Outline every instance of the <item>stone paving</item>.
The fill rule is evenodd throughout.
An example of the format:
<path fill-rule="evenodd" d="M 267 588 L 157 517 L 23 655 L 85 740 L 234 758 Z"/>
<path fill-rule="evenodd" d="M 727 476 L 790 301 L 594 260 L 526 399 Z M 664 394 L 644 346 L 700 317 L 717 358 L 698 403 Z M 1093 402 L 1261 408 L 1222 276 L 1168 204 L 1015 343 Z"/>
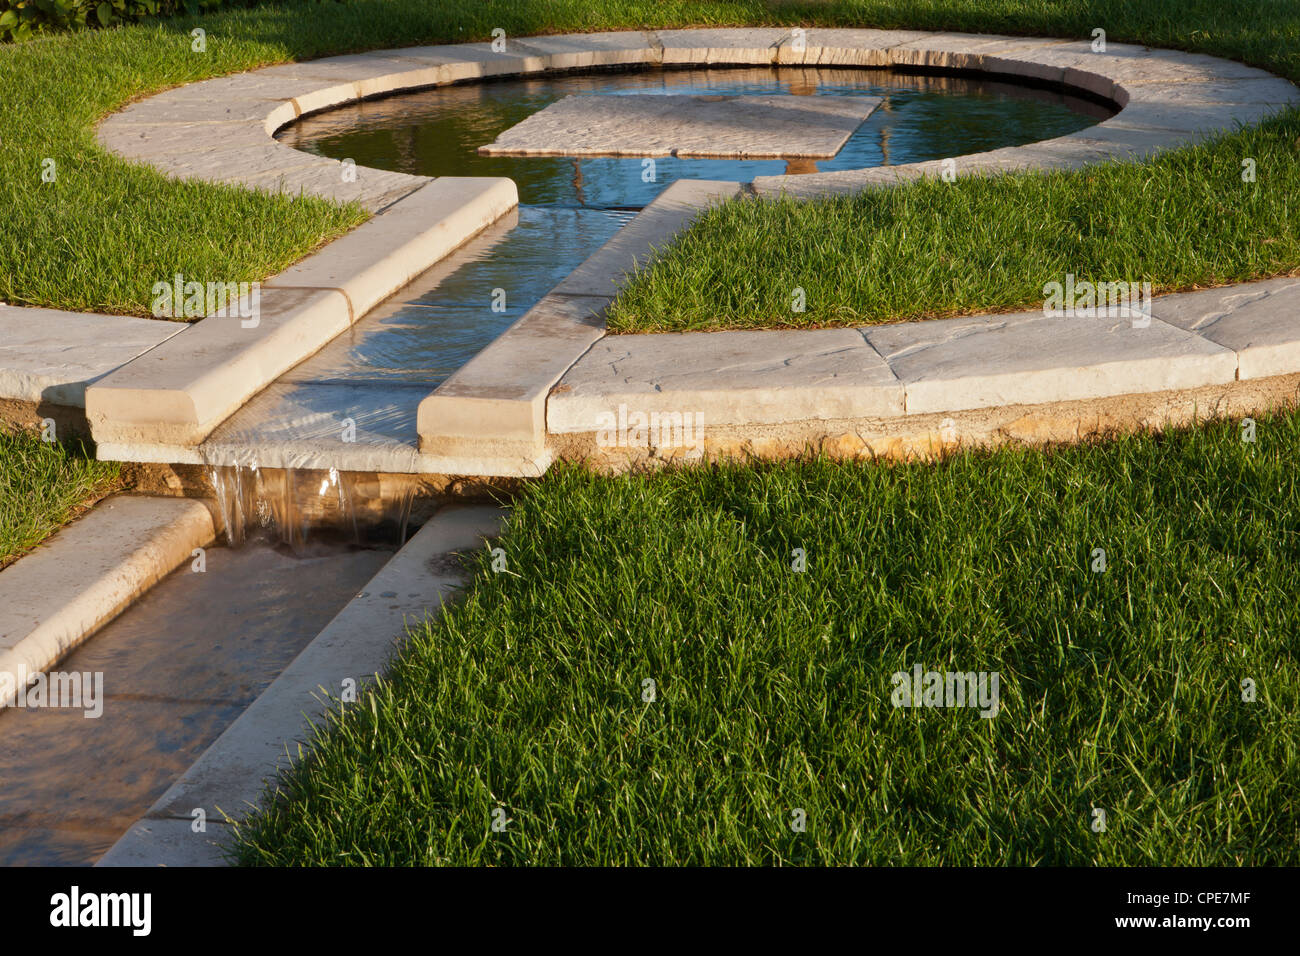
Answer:
<path fill-rule="evenodd" d="M 620 95 L 571 95 L 551 104 L 502 133 L 493 143 L 478 148 L 483 155 L 652 156 L 759 159 L 764 158 L 799 158 L 822 159 L 834 157 L 857 128 L 883 102 L 881 97 L 747 96 L 624 94 Z"/>

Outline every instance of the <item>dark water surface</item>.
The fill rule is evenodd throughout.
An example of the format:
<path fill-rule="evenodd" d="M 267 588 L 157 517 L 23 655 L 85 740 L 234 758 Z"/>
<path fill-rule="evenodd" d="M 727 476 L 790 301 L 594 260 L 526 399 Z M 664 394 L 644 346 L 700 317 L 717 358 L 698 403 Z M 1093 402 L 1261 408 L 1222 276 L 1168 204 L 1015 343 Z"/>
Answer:
<path fill-rule="evenodd" d="M 677 179 L 708 179 L 747 182 L 758 176 L 829 171 L 918 162 L 1028 143 L 1074 132 L 1107 118 L 1114 110 L 1065 94 L 981 79 L 899 74 L 878 70 L 791 68 L 669 70 L 556 76 L 491 81 L 440 88 L 355 104 L 306 118 L 280 132 L 279 140 L 295 148 L 334 159 L 352 159 L 360 165 L 422 175 L 505 176 L 516 181 L 523 205 L 641 208 Z M 655 181 L 644 182 L 640 158 L 486 157 L 475 152 L 506 130 L 551 103 L 572 94 L 617 96 L 630 93 L 761 95 L 880 96 L 885 102 L 863 123 L 833 159 L 812 161 L 655 158 Z"/>

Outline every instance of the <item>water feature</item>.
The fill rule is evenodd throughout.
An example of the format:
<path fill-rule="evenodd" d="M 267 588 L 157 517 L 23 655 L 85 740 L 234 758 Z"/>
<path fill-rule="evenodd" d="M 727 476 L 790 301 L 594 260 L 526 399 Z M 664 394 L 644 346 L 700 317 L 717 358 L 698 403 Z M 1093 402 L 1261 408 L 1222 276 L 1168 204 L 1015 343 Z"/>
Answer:
<path fill-rule="evenodd" d="M 757 176 L 898 164 L 1035 141 L 1083 128 L 1111 112 L 1086 100 L 994 82 L 853 70 L 743 69 L 554 76 L 458 86 L 363 103 L 302 120 L 279 137 L 297 148 L 369 166 L 430 175 L 510 176 L 519 184 L 522 206 L 394 295 L 351 330 L 281 378 L 212 435 L 203 447 L 223 532 L 237 548 L 211 548 L 201 575 L 185 564 L 56 667 L 57 671 L 105 674 L 104 711 L 98 719 L 63 710 L 9 710 L 0 714 L 0 863 L 91 863 L 198 757 L 366 582 L 408 534 L 421 481 L 399 467 L 344 470 L 304 466 L 350 420 L 354 442 L 392 460 L 415 456 L 415 406 L 425 396 L 537 301 L 671 182 L 685 177 L 747 181 Z M 831 160 L 793 162 L 658 158 L 650 179 L 638 159 L 489 158 L 475 150 L 541 107 L 572 93 L 616 96 L 629 92 L 740 94 L 776 91 L 797 95 L 875 95 L 886 99 Z M 269 447 L 279 455 L 273 468 L 263 453 Z"/>
<path fill-rule="evenodd" d="M 322 539 L 294 554 L 253 534 L 242 549 L 209 548 L 202 574 L 187 562 L 51 670 L 103 675 L 102 716 L 86 717 L 77 709 L 4 709 L 0 713 L 0 865 L 85 865 L 93 862 L 126 831 L 271 682 L 391 557 L 391 548 L 358 548 Z"/>
<path fill-rule="evenodd" d="M 361 102 L 304 118 L 281 131 L 276 138 L 297 149 L 335 159 L 350 158 L 360 165 L 422 175 L 506 176 L 517 182 L 522 206 L 639 210 L 677 179 L 749 181 L 759 176 L 820 172 L 911 163 L 1029 143 L 1078 131 L 1113 115 L 1114 110 L 1093 101 L 1057 92 L 987 79 L 894 73 L 877 69 L 781 68 L 685 69 L 531 77 L 460 85 Z M 569 95 L 620 95 L 645 94 L 883 96 L 884 102 L 857 130 L 833 159 L 813 161 L 655 158 L 654 181 L 645 181 L 639 158 L 493 157 L 478 155 L 477 148 L 537 111 Z"/>
<path fill-rule="evenodd" d="M 420 401 L 539 300 L 669 184 L 684 177 L 748 181 L 759 175 L 899 164 L 1035 141 L 1087 127 L 1113 112 L 1087 99 L 988 80 L 837 69 L 750 69 L 663 70 L 547 76 L 458 85 L 355 104 L 300 120 L 280 133 L 281 141 L 302 150 L 367 166 L 427 175 L 508 176 L 518 184 L 521 206 L 389 298 L 347 332 L 273 383 L 212 435 L 201 450 L 214 466 L 263 464 L 292 468 L 348 461 L 347 469 L 395 472 L 418 469 L 416 409 Z M 651 176 L 640 158 L 492 157 L 478 155 L 477 148 L 550 103 L 573 94 L 620 96 L 632 93 L 883 97 L 884 101 L 831 160 L 783 161 L 656 158 Z M 342 438 L 346 422 L 354 431 Z"/>

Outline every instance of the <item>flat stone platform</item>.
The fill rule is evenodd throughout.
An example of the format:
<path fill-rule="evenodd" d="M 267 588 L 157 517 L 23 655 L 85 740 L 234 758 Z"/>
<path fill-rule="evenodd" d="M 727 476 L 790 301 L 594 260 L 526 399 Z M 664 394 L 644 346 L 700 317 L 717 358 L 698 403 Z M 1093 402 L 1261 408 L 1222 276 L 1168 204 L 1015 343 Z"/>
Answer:
<path fill-rule="evenodd" d="M 825 159 L 834 157 L 857 128 L 884 101 L 878 96 L 755 96 L 622 94 L 618 95 L 571 95 L 550 105 L 501 134 L 494 143 L 479 147 L 480 154 L 496 156 L 665 156 L 744 159 L 787 158 Z"/>

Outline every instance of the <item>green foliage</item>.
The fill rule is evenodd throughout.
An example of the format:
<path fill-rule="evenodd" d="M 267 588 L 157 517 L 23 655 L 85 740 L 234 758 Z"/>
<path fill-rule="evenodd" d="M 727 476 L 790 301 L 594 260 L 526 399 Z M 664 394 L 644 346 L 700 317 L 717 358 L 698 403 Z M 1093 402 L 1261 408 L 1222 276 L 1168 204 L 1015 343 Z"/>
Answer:
<path fill-rule="evenodd" d="M 203 12 L 222 7 L 255 5 L 261 0 L 0 0 L 0 42 L 28 40 L 40 34 L 67 31 L 139 21 L 146 18 Z"/>
<path fill-rule="evenodd" d="M 119 465 L 95 460 L 77 440 L 61 443 L 47 443 L 32 433 L 12 430 L 0 424 L 0 569 L 34 547 L 101 497 L 118 489 L 121 483 Z"/>

